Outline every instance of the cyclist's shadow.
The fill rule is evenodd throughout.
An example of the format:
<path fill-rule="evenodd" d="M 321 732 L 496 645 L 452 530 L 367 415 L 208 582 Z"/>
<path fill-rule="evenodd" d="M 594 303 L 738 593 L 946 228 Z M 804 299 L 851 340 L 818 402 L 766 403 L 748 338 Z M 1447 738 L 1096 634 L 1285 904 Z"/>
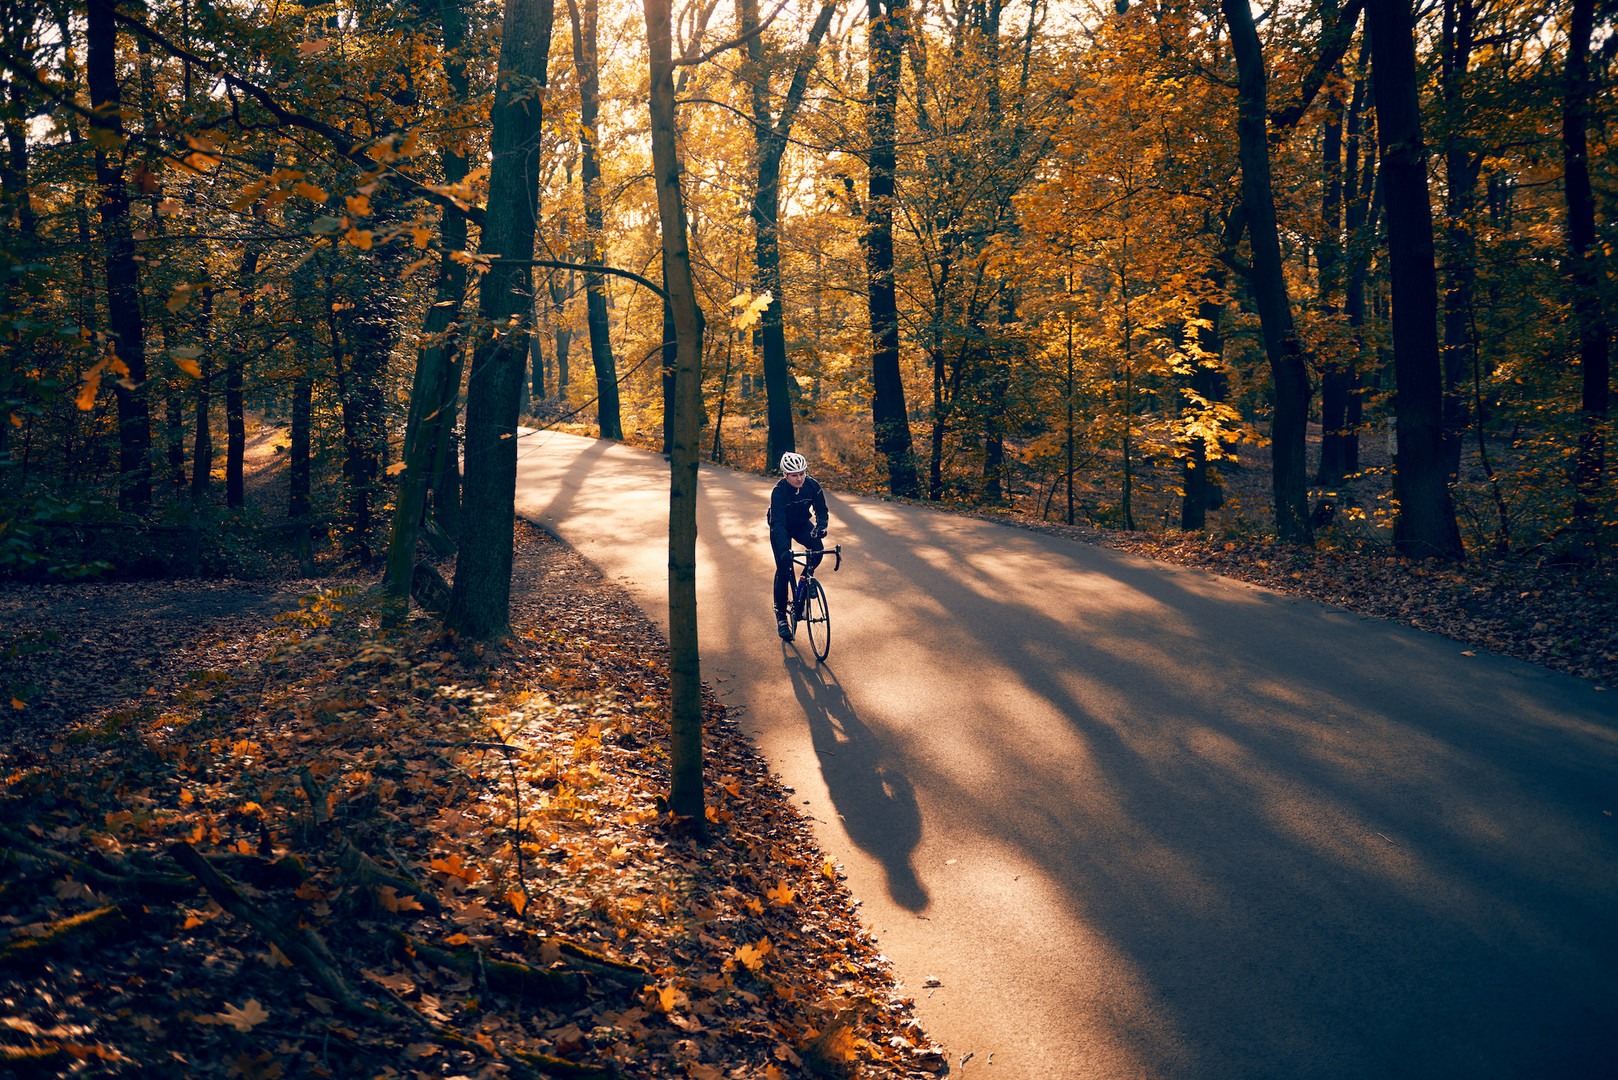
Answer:
<path fill-rule="evenodd" d="M 788 650 L 783 659 L 795 693 L 807 719 L 812 740 L 832 802 L 851 841 L 883 864 L 891 899 L 910 911 L 922 911 L 930 901 L 928 896 L 909 861 L 922 833 L 919 809 L 909 779 L 885 764 L 882 744 L 858 718 L 830 668 L 804 661 Z"/>

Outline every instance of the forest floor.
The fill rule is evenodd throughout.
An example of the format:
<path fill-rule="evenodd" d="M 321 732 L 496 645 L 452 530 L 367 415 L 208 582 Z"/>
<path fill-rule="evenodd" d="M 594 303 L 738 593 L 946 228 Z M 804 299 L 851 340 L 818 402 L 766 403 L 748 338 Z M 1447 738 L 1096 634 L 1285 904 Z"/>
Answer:
<path fill-rule="evenodd" d="M 706 701 L 704 734 L 709 796 L 706 826 L 667 813 L 666 644 L 626 595 L 561 542 L 519 521 L 510 644 L 488 653 L 462 645 L 425 618 L 383 633 L 358 579 L 0 584 L 0 676 L 11 700 L 0 751 L 0 1074 L 270 1077 L 921 1077 L 948 1071 L 864 928 L 837 866 L 820 853 L 790 798 L 715 701 Z"/>
<path fill-rule="evenodd" d="M 906 995 L 860 925 L 857 908 L 779 784 L 712 700 L 705 707 L 710 795 L 706 839 L 666 812 L 666 645 L 626 596 L 562 543 L 519 522 L 510 646 L 479 654 L 417 618 L 406 631 L 383 633 L 363 589 L 375 579 L 330 564 L 325 577 L 0 585 L 0 701 L 10 703 L 0 742 L 0 1060 L 17 1074 L 265 1077 L 353 1076 L 922 1077 L 951 1064 L 914 1021 Z M 1521 561 L 1415 565 L 1364 544 L 1298 549 L 1240 536 L 1098 529 L 997 512 L 992 518 L 1191 566 L 1411 625 L 1613 686 L 1618 679 L 1618 584 L 1610 570 Z M 258 484 L 275 484 L 274 455 L 268 441 L 257 443 Z"/>

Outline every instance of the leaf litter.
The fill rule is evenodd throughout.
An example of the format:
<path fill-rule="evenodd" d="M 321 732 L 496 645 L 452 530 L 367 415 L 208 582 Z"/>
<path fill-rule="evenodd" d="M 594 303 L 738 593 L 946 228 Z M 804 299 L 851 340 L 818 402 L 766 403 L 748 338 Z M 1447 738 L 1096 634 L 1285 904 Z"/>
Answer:
<path fill-rule="evenodd" d="M 925 1077 L 948 1071 L 944 1053 L 922 1032 L 840 879 L 783 789 L 712 696 L 704 699 L 709 798 L 705 838 L 662 808 L 667 770 L 667 645 L 633 604 L 562 543 L 520 522 L 511 644 L 481 651 L 422 619 L 384 633 L 358 584 L 327 584 L 277 622 L 239 596 L 199 633 L 197 619 L 155 617 L 154 590 L 186 612 L 179 586 L 83 585 L 72 595 L 8 585 L 0 605 L 11 612 L 0 668 L 14 699 L 0 773 L 0 1064 L 30 1074 L 279 1077 Z M 100 672 L 87 703 L 72 694 Z"/>

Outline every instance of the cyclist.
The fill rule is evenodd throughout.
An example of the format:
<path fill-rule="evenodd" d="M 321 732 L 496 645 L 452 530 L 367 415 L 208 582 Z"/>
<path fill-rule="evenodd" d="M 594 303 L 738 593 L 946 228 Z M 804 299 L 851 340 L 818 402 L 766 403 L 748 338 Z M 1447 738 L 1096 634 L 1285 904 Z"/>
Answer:
<path fill-rule="evenodd" d="M 787 620 L 787 605 L 792 586 L 794 562 L 791 556 L 791 546 L 794 539 L 812 552 L 808 566 L 818 565 L 829 518 L 825 497 L 820 484 L 808 474 L 808 462 L 801 454 L 789 451 L 780 457 L 779 466 L 783 478 L 772 489 L 767 519 L 776 567 L 774 580 L 773 599 L 780 638 L 791 641 L 792 631 Z"/>

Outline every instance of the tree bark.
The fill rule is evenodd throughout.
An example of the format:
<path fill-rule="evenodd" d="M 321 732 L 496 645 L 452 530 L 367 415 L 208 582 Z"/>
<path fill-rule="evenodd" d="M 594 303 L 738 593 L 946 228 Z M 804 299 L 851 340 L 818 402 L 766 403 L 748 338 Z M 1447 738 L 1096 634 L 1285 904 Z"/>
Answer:
<path fill-rule="evenodd" d="M 1281 256 L 1268 146 L 1267 79 L 1261 45 L 1247 0 L 1222 0 L 1238 70 L 1238 134 L 1243 200 L 1252 252 L 1251 285 L 1271 370 L 1274 394 L 1271 435 L 1272 481 L 1277 536 L 1288 544 L 1313 542 L 1307 503 L 1306 435 L 1311 391 L 1308 369 L 1294 325 Z"/>
<path fill-rule="evenodd" d="M 510 597 L 517 446 L 516 431 L 521 384 L 525 372 L 534 297 L 530 267 L 539 212 L 537 202 L 539 158 L 543 151 L 543 97 L 554 14 L 552 0 L 509 0 L 505 9 L 495 99 L 492 110 L 490 183 L 481 252 L 494 260 L 480 282 L 480 330 L 468 377 L 463 515 L 449 623 L 475 640 L 491 640 L 509 634 Z"/>
<path fill-rule="evenodd" d="M 581 102 L 581 185 L 583 193 L 586 238 L 590 248 L 587 262 L 598 263 L 605 258 L 603 194 L 601 188 L 599 131 L 600 85 L 598 37 L 598 0 L 584 0 L 582 20 L 577 0 L 568 0 L 573 29 L 574 59 L 580 84 Z M 611 346 L 605 274 L 586 274 L 586 320 L 597 393 L 597 414 L 600 437 L 620 441 L 623 437 L 616 367 Z"/>
<path fill-rule="evenodd" d="M 206 497 L 211 477 L 213 450 L 211 434 L 211 389 L 213 361 L 210 350 L 205 350 L 199 360 L 200 375 L 194 387 L 194 427 L 190 497 L 199 502 Z M 206 341 L 210 335 L 212 317 L 213 289 L 207 285 L 201 290 L 198 340 Z"/>
<path fill-rule="evenodd" d="M 146 390 L 145 327 L 141 304 L 139 273 L 129 214 L 130 206 L 123 163 L 126 138 L 120 113 L 120 96 L 116 65 L 115 0 L 89 0 L 86 9 L 87 48 L 86 75 L 93 115 L 90 124 L 100 201 L 101 241 L 104 246 L 108 324 L 117 357 L 128 370 L 116 388 L 119 440 L 119 506 L 125 511 L 144 512 L 152 507 L 149 404 Z"/>
<path fill-rule="evenodd" d="M 459 387 L 448 385 L 458 366 L 452 363 L 458 322 L 466 297 L 467 273 L 465 265 L 450 254 L 466 247 L 468 228 L 465 214 L 452 206 L 444 211 L 442 226 L 443 247 L 434 289 L 434 302 L 425 319 L 422 336 L 426 344 L 418 353 L 407 421 L 402 472 L 395 497 L 395 506 L 383 584 L 401 619 L 408 611 L 416 553 L 441 432 Z M 457 102 L 463 102 L 469 89 L 465 63 L 461 55 L 465 34 L 465 13 L 458 0 L 443 0 L 437 5 L 446 79 Z M 459 146 L 451 144 L 441 150 L 441 167 L 446 185 L 458 184 L 466 178 L 468 163 Z"/>
<path fill-rule="evenodd" d="M 224 395 L 227 440 L 226 449 L 226 504 L 234 510 L 245 505 L 245 387 L 244 364 L 256 308 L 254 283 L 260 251 L 256 244 L 250 244 L 244 253 L 238 276 L 239 305 L 236 335 L 226 361 Z"/>
<path fill-rule="evenodd" d="M 757 330 L 766 392 L 767 433 L 765 462 L 772 471 L 783 452 L 796 449 L 791 399 L 792 378 L 786 352 L 784 329 L 784 299 L 780 263 L 780 177 L 783 158 L 817 52 L 835 13 L 836 3 L 824 3 L 799 55 L 779 118 L 772 117 L 769 100 L 770 78 L 759 21 L 757 0 L 740 0 L 740 28 L 747 39 L 748 60 L 744 71 L 751 90 L 756 169 L 754 195 L 750 211 L 755 229 L 755 288 L 772 295 L 770 304 L 761 314 Z"/>
<path fill-rule="evenodd" d="M 1476 8 L 1472 0 L 1444 0 L 1440 94 L 1444 109 L 1442 142 L 1446 181 L 1443 350 L 1445 464 L 1452 483 L 1458 478 L 1462 445 L 1471 417 L 1461 385 L 1471 372 L 1476 346 L 1472 333 L 1474 295 L 1477 277 L 1477 252 L 1475 240 L 1476 190 L 1483 160 L 1467 127 L 1469 63 L 1474 44 Z"/>
<path fill-rule="evenodd" d="M 1604 256 L 1597 235 L 1586 129 L 1590 110 L 1589 52 L 1594 20 L 1594 0 L 1574 0 L 1570 22 L 1563 105 L 1564 183 L 1568 208 L 1568 276 L 1572 294 L 1581 371 L 1580 431 L 1574 470 L 1574 511 L 1581 528 L 1593 532 L 1597 526 L 1595 502 L 1600 490 L 1605 463 L 1605 423 L 1610 403 L 1610 329 L 1601 304 Z"/>
<path fill-rule="evenodd" d="M 676 338 L 674 413 L 668 428 L 671 471 L 669 527 L 669 602 L 671 687 L 670 808 L 674 814 L 690 819 L 698 831 L 704 831 L 702 724 L 695 573 L 697 466 L 700 448 L 702 314 L 698 306 L 692 272 L 677 152 L 671 30 L 668 0 L 644 0 L 650 61 L 649 103 L 654 181 L 657 192 L 667 306 Z"/>
<path fill-rule="evenodd" d="M 1437 323 L 1439 303 L 1427 175 L 1427 153 L 1422 134 L 1413 16 L 1409 0 L 1367 0 L 1366 15 L 1376 82 L 1378 140 L 1388 225 L 1398 446 L 1395 462 L 1395 488 L 1400 508 L 1394 543 L 1404 555 L 1420 558 L 1460 558 L 1463 554 L 1444 458 L 1443 387 Z"/>
<path fill-rule="evenodd" d="M 899 327 L 896 297 L 893 230 L 896 159 L 895 132 L 903 37 L 906 32 L 905 0 L 867 0 L 869 56 L 868 97 L 870 146 L 868 169 L 867 229 L 864 242 L 868 282 L 868 306 L 872 347 L 872 410 L 876 448 L 886 461 L 890 494 L 916 498 L 919 486 L 899 357 Z"/>

